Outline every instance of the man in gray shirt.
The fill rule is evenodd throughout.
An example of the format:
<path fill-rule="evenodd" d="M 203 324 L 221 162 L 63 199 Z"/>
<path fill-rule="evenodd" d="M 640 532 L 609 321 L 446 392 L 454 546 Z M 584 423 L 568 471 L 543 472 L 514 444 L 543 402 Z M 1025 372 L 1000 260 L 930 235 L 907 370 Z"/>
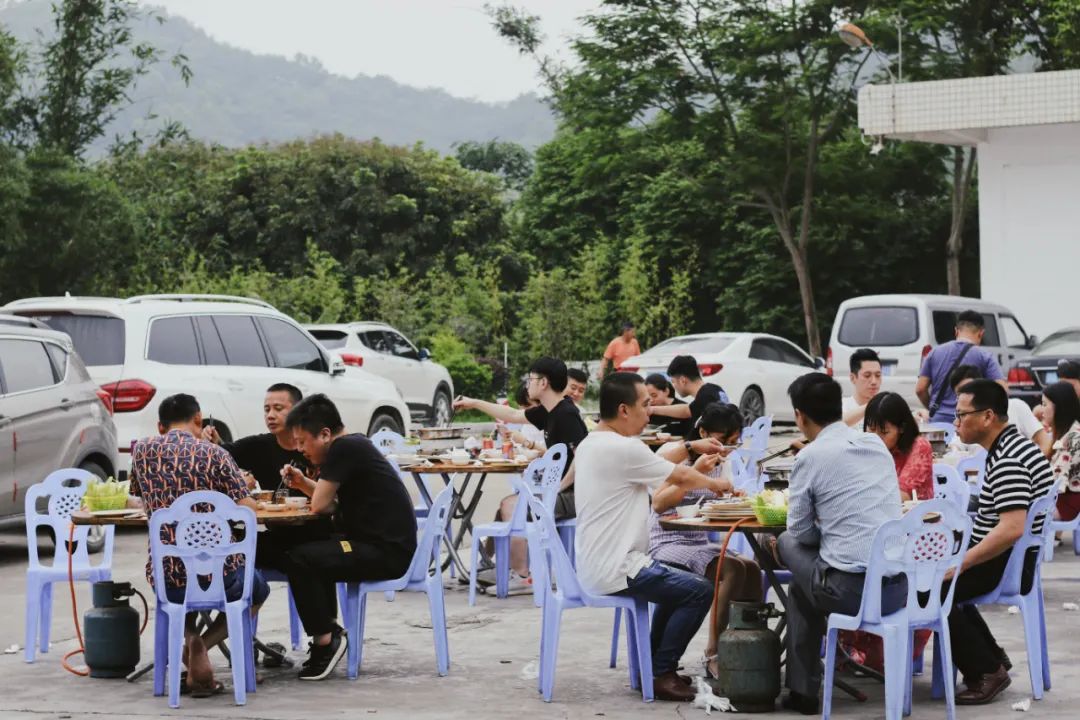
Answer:
<path fill-rule="evenodd" d="M 838 382 L 823 374 L 814 373 L 800 377 L 788 388 L 799 429 L 811 442 L 797 456 L 790 479 L 787 531 L 780 536 L 776 547 L 780 558 L 792 573 L 788 614 L 786 686 L 791 690 L 783 706 L 804 714 L 817 714 L 821 675 L 820 649 L 829 613 L 856 614 L 861 604 L 865 575 L 874 535 L 884 522 L 901 517 L 900 497 L 894 460 L 878 436 L 848 427 L 842 421 L 842 392 Z M 907 588 L 902 575 L 883 584 L 883 612 L 893 612 L 904 603 Z"/>

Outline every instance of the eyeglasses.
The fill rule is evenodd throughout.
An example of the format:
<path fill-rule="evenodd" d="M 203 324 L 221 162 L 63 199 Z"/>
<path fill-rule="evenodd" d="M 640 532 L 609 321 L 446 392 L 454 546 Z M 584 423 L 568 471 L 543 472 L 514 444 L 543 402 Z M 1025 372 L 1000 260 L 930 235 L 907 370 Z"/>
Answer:
<path fill-rule="evenodd" d="M 960 412 L 956 412 L 955 415 L 956 420 L 961 421 L 965 416 L 986 411 L 986 409 L 977 409 L 968 411 Z"/>
<path fill-rule="evenodd" d="M 533 382 L 537 382 L 543 379 L 543 376 L 537 376 L 529 375 L 526 380 L 526 387 Z"/>

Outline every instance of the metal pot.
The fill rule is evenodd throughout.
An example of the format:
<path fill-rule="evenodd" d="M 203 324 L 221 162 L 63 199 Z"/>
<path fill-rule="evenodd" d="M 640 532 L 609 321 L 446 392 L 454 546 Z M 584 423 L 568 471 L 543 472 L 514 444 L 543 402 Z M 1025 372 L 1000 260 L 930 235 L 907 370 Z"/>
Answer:
<path fill-rule="evenodd" d="M 421 440 L 438 440 L 459 439 L 464 437 L 465 433 L 465 428 L 457 427 L 446 427 L 442 428 L 419 428 L 418 433 Z"/>

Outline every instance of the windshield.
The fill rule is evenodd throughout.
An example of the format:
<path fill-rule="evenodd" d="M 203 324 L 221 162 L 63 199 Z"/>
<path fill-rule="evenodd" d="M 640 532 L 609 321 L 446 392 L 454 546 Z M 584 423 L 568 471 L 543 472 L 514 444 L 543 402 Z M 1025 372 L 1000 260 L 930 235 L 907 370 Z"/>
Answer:
<path fill-rule="evenodd" d="M 66 333 L 70 336 L 76 351 L 87 367 L 115 365 L 123 365 L 125 356 L 125 324 L 123 319 L 111 316 L 62 313 L 29 312 L 20 314 L 34 317 L 55 330 Z"/>
<path fill-rule="evenodd" d="M 313 329 L 308 331 L 327 349 L 339 349 L 345 347 L 347 340 L 347 335 L 345 332 L 336 330 L 325 330 Z"/>
<path fill-rule="evenodd" d="M 918 324 L 916 308 L 906 307 L 865 307 L 848 309 L 844 314 L 838 336 L 838 340 L 841 344 L 851 347 L 902 346 L 915 342 L 918 338 Z"/>
<path fill-rule="evenodd" d="M 1036 356 L 1055 355 L 1062 355 L 1067 356 L 1080 355 L 1080 330 L 1056 333 L 1046 338 L 1034 349 L 1032 354 Z"/>
<path fill-rule="evenodd" d="M 691 354 L 698 353 L 720 353 L 733 343 L 735 338 L 727 337 L 717 337 L 705 336 L 703 337 L 678 337 L 667 340 L 646 351 L 650 354 L 658 353 L 662 354 L 669 353 Z"/>

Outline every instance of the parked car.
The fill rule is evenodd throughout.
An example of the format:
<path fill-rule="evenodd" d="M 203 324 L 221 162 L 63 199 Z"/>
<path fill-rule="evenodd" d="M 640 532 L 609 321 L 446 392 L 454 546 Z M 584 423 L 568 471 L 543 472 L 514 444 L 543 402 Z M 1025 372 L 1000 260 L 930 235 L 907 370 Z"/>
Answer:
<path fill-rule="evenodd" d="M 824 364 L 822 360 L 813 358 L 789 341 L 773 335 L 754 333 L 707 333 L 674 337 L 664 341 L 644 352 L 623 362 L 621 370 L 639 373 L 643 377 L 653 373 L 665 374 L 670 361 L 677 355 L 691 355 L 696 359 L 705 381 L 720 385 L 734 404 L 738 404 L 748 422 L 770 413 L 776 422 L 794 422 L 794 415 L 787 393 L 788 387 L 799 376 L 820 370 Z"/>
<path fill-rule="evenodd" d="M 8 313 L 35 318 L 69 335 L 93 378 L 112 401 L 122 470 L 129 470 L 131 443 L 157 433 L 157 400 L 182 391 L 198 398 L 205 419 L 211 420 L 224 440 L 265 432 L 261 411 L 266 388 L 279 381 L 293 384 L 306 394 L 324 393 L 336 402 L 348 430 L 371 434 L 385 427 L 404 434 L 409 428 L 409 410 L 392 383 L 357 368 L 346 368 L 339 358 L 333 358 L 300 325 L 265 302 L 239 297 L 195 295 L 149 295 L 125 299 L 70 297 L 38 298 L 17 301 L 5 306 Z"/>
<path fill-rule="evenodd" d="M 26 489 L 57 469 L 72 467 L 82 468 L 103 479 L 115 474 L 119 466 L 116 429 L 111 416 L 110 400 L 91 378 L 68 336 L 32 319 L 0 314 L 0 523 L 13 524 L 22 521 Z M 95 552 L 103 546 L 104 536 L 101 531 L 90 534 L 88 549 Z"/>
<path fill-rule="evenodd" d="M 394 383 L 405 400 L 415 421 L 437 426 L 445 425 L 450 421 L 453 386 L 450 374 L 445 367 L 433 361 L 427 348 L 419 349 L 399 331 L 387 324 L 370 322 L 356 322 L 345 324 L 306 325 L 306 329 L 327 349 L 339 355 L 347 365 L 361 367 Z"/>
<path fill-rule="evenodd" d="M 1063 360 L 1080 361 L 1080 326 L 1057 331 L 1048 336 L 1033 349 L 1029 357 L 1019 360 L 1007 375 L 1010 388 L 1010 396 L 1021 399 L 1033 406 L 1040 404 L 1043 388 L 1058 381 L 1058 361 Z"/>
<path fill-rule="evenodd" d="M 1004 373 L 1008 373 L 1015 362 L 1029 355 L 1037 339 L 1028 335 L 1012 311 L 1005 307 L 979 299 L 937 295 L 895 294 L 856 297 L 845 301 L 838 308 L 826 357 L 826 371 L 837 378 L 848 395 L 853 392 L 849 377 L 849 356 L 857 349 L 866 347 L 875 350 L 881 356 L 883 376 L 882 389 L 899 393 L 914 407 L 922 407 L 914 391 L 922 362 L 935 346 L 955 339 L 955 321 L 958 313 L 969 309 L 981 313 L 986 324 L 982 347 L 995 356 Z"/>

